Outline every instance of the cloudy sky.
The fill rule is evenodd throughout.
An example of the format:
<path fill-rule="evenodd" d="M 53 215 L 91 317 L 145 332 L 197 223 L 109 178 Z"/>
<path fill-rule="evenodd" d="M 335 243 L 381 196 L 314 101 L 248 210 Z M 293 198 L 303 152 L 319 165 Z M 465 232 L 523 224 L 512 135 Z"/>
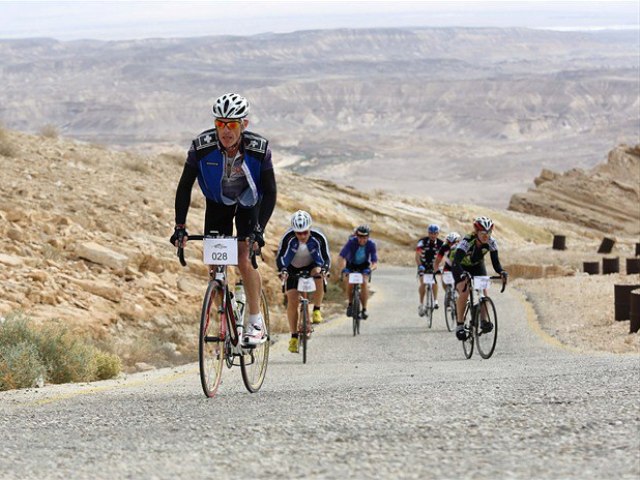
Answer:
<path fill-rule="evenodd" d="M 280 33 L 312 29 L 417 26 L 484 26 L 545 28 L 567 30 L 582 30 L 606 28 L 621 29 L 640 29 L 640 0 L 611 2 L 595 1 L 528 1 L 524 2 L 504 1 L 344 1 L 309 0 L 297 1 L 102 1 L 0 1 L 0 38 L 52 37 L 61 40 L 88 38 L 108 40 L 155 37 L 181 37 L 228 34 L 247 35 L 268 32 Z"/>

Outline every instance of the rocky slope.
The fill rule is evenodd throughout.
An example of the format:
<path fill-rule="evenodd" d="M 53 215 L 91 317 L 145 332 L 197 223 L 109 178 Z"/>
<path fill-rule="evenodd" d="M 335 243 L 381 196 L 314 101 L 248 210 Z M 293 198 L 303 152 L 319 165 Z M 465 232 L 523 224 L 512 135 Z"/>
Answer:
<path fill-rule="evenodd" d="M 573 169 L 561 174 L 545 169 L 541 173 L 535 180 L 536 187 L 525 193 L 512 195 L 508 210 L 517 211 L 573 223 L 606 232 L 636 236 L 640 236 L 640 144 L 633 147 L 622 145 L 610 151 L 607 162 L 589 170 Z"/>
<path fill-rule="evenodd" d="M 110 345 L 128 363 L 152 360 L 154 352 L 162 351 L 165 359 L 176 361 L 193 353 L 202 295 L 205 289 L 206 269 L 201 263 L 199 246 L 188 246 L 188 268 L 181 268 L 167 239 L 172 231 L 174 194 L 184 160 L 184 152 L 167 152 L 145 157 L 75 141 L 0 130 L 0 235 L 4 240 L 0 249 L 0 316 L 19 309 L 39 321 L 61 317 L 76 329 Z M 595 251 L 601 233 L 519 213 L 437 203 L 429 199 L 404 198 L 381 192 L 368 194 L 329 182 L 278 171 L 279 199 L 267 232 L 267 246 L 260 267 L 273 308 L 272 322 L 281 329 L 285 323 L 280 307 L 281 295 L 273 260 L 278 240 L 287 227 L 289 213 L 301 208 L 311 211 L 317 225 L 327 233 L 334 256 L 355 225 L 369 222 L 380 249 L 381 262 L 412 265 L 415 241 L 422 236 L 428 223 L 438 222 L 445 231 L 466 231 L 475 215 L 486 214 L 495 218 L 504 263 L 524 276 L 557 275 L 573 271 L 581 261 L 580 252 L 549 252 L 553 232 L 569 231 L 568 240 Z M 201 193 L 195 186 L 188 224 L 192 233 L 199 232 L 204 213 Z M 338 287 L 334 287 L 334 301 L 341 301 Z"/>

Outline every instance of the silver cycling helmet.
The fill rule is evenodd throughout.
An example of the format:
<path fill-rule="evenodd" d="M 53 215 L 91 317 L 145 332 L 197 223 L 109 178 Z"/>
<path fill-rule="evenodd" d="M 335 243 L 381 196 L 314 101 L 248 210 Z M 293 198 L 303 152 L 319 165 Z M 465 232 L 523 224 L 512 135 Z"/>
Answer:
<path fill-rule="evenodd" d="M 212 108 L 213 114 L 215 118 L 238 119 L 245 118 L 249 112 L 249 103 L 245 97 L 235 93 L 228 93 L 219 97 L 214 103 Z"/>
<path fill-rule="evenodd" d="M 300 232 L 307 231 L 311 227 L 312 221 L 310 214 L 305 211 L 299 210 L 292 215 L 291 220 L 291 227 L 294 232 Z"/>
<path fill-rule="evenodd" d="M 493 230 L 494 224 L 492 220 L 488 217 L 484 216 L 481 216 L 474 219 L 474 228 L 476 231 L 483 230 L 489 232 Z"/>
<path fill-rule="evenodd" d="M 449 244 L 453 244 L 459 241 L 460 237 L 460 235 L 456 232 L 451 232 L 447 235 L 446 240 Z"/>

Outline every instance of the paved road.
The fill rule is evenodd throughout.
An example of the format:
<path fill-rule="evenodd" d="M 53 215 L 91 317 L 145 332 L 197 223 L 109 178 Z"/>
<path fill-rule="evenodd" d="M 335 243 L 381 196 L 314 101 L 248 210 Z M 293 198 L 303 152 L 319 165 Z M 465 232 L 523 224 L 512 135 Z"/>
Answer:
<path fill-rule="evenodd" d="M 640 478 L 640 360 L 639 356 L 580 355 L 561 348 L 536 331 L 527 308 L 517 292 L 492 290 L 501 319 L 500 337 L 494 358 L 464 360 L 460 343 L 446 329 L 441 311 L 437 312 L 432 331 L 417 315 L 413 269 L 381 268 L 374 279 L 375 294 L 370 304 L 371 318 L 363 324 L 361 336 L 353 338 L 347 318 L 334 319 L 318 328 L 310 346 L 310 363 L 302 365 L 299 356 L 286 352 L 286 338 L 279 339 L 273 347 L 267 380 L 259 394 L 245 392 L 238 369 L 225 370 L 218 396 L 214 400 L 203 397 L 195 365 L 129 376 L 124 379 L 87 385 L 48 386 L 43 389 L 0 393 L 0 479 L 225 478 L 480 478 L 599 478 Z"/>

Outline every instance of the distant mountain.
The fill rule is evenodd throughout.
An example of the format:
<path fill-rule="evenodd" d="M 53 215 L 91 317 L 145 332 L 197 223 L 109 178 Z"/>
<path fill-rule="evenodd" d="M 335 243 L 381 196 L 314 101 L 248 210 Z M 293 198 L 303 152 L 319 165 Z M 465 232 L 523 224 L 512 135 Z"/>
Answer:
<path fill-rule="evenodd" d="M 525 190 L 540 168 L 593 167 L 611 145 L 638 141 L 639 69 L 637 32 L 558 32 L 522 29 L 408 28 L 402 29 L 325 30 L 237 37 L 233 36 L 125 41 L 0 40 L 0 120 L 9 128 L 35 133 L 45 125 L 55 125 L 63 135 L 103 144 L 145 147 L 174 144 L 186 150 L 192 137 L 211 124 L 210 106 L 216 95 L 237 90 L 248 97 L 253 105 L 252 128 L 271 139 L 275 162 L 292 171 L 314 175 L 367 190 L 380 189 L 445 200 L 505 206 L 512 193 Z"/>
<path fill-rule="evenodd" d="M 623 234 L 640 237 L 640 144 L 633 147 L 623 145 L 614 149 L 609 153 L 607 162 L 599 165 L 588 171 L 573 169 L 561 174 L 544 169 L 535 180 L 536 187 L 525 193 L 517 194 L 512 197 L 508 209 L 516 211 L 573 223 L 615 235 Z"/>

